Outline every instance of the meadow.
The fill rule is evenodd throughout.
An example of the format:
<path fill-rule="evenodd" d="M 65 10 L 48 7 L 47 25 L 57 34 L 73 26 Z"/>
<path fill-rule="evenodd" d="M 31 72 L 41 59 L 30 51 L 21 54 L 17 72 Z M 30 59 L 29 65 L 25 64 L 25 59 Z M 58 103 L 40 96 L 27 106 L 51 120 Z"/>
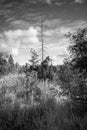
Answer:
<path fill-rule="evenodd" d="M 0 130 L 86 130 L 87 126 L 87 115 L 85 114 L 83 118 L 76 115 L 73 110 L 70 102 L 68 99 L 68 97 L 61 96 L 60 93 L 62 91 L 59 86 L 53 82 L 48 83 L 50 82 L 47 79 L 44 83 L 44 81 L 40 81 L 38 80 L 34 82 L 31 79 L 31 83 L 28 83 L 28 87 L 30 88 L 31 87 L 33 88 L 33 92 L 29 91 L 27 98 L 26 95 L 26 89 L 28 92 L 28 88 L 26 88 L 26 78 L 24 74 L 19 74 L 15 73 L 17 74 L 8 74 L 7 76 L 3 76 L 0 80 Z M 32 97 L 33 94 L 33 99 Z"/>

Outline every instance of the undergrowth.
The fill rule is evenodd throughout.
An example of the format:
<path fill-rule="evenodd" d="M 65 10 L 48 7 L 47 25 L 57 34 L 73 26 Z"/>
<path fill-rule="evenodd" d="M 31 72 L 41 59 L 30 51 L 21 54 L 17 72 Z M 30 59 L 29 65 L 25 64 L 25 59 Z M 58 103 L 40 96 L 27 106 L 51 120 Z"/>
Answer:
<path fill-rule="evenodd" d="M 85 117 L 83 118 L 78 117 L 72 113 L 71 108 L 69 103 L 62 105 L 57 104 L 55 100 L 53 99 L 49 99 L 45 101 L 42 101 L 40 105 L 36 106 L 32 106 L 31 108 L 26 108 L 20 109 L 20 108 L 17 103 L 16 105 L 15 103 L 14 107 L 10 106 L 0 107 L 0 130 L 86 130 L 87 128 L 87 115 L 83 116 Z"/>
<path fill-rule="evenodd" d="M 15 78 L 13 75 L 4 78 L 0 80 L 0 122 L 0 130 L 86 130 L 87 128 L 87 115 L 86 113 L 83 117 L 77 116 L 77 115 L 73 110 L 71 106 L 70 102 L 60 103 L 57 102 L 56 98 L 53 97 L 49 95 L 51 95 L 55 92 L 52 84 L 48 84 L 48 82 L 44 83 L 45 82 L 40 82 L 37 84 L 38 91 L 35 87 L 35 102 L 38 95 L 39 97 L 41 93 L 41 97 L 39 104 L 35 105 L 35 104 L 30 105 L 30 104 L 23 106 L 25 107 L 20 107 L 20 103 L 18 101 L 20 100 L 21 103 L 22 99 L 24 99 L 25 91 L 24 87 L 25 88 L 26 86 L 24 76 L 20 75 L 15 75 Z M 50 89 L 51 93 L 49 92 L 48 87 L 52 87 Z M 13 78 L 14 80 L 14 85 L 13 82 Z M 29 98 L 28 100 L 30 100 Z M 22 105 L 24 105 L 23 103 Z M 57 86 L 56 87 L 57 89 Z"/>

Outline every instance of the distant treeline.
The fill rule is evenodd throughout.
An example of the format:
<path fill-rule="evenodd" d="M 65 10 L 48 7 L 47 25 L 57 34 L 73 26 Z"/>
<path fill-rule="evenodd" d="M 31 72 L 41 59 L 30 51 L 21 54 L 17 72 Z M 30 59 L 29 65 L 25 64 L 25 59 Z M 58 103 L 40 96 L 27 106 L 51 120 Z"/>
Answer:
<path fill-rule="evenodd" d="M 10 74 L 8 73 L 13 73 L 18 71 L 20 67 L 18 63 L 14 63 L 14 60 L 12 55 L 6 52 L 0 52 L 0 76 Z"/>

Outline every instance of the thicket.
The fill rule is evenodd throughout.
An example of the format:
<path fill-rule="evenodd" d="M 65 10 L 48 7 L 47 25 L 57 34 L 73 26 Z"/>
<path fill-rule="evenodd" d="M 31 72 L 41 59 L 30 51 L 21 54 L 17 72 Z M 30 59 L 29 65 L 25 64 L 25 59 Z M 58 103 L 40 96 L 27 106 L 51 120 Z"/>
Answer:
<path fill-rule="evenodd" d="M 62 94 L 68 95 L 69 99 L 70 98 L 72 106 L 74 107 L 76 115 L 77 113 L 79 117 L 80 116 L 84 116 L 84 115 L 87 111 L 87 30 L 85 27 L 84 29 L 80 29 L 76 32 L 72 34 L 70 34 L 68 38 L 70 39 L 70 44 L 68 49 L 70 53 L 70 55 L 67 60 L 66 59 L 63 65 L 64 66 L 61 66 L 59 73 L 59 78 L 62 89 L 63 89 L 63 93 Z"/>
<path fill-rule="evenodd" d="M 12 55 L 6 52 L 2 52 L 4 51 L 0 52 L 0 77 L 7 75 L 10 73 L 23 73 L 23 67 L 18 64 L 19 63 L 14 63 L 14 60 Z"/>
<path fill-rule="evenodd" d="M 32 72 L 36 72 L 37 74 L 37 79 L 41 80 L 45 80 L 44 81 L 48 79 L 51 81 L 54 79 L 54 76 L 57 70 L 56 67 L 50 64 L 51 60 L 49 56 L 44 59 L 40 64 L 40 61 L 39 56 L 35 50 L 32 49 L 30 50 L 31 58 L 28 63 L 27 62 L 23 69 L 23 71 L 24 71 L 26 75 L 27 72 L 27 74 Z"/>

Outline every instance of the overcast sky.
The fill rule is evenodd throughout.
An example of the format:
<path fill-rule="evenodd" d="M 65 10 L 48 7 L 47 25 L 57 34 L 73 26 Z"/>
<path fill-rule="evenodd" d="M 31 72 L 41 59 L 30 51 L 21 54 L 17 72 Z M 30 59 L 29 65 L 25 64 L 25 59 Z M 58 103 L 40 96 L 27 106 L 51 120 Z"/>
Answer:
<path fill-rule="evenodd" d="M 41 17 L 43 17 L 44 21 L 43 26 L 44 24 L 44 43 L 46 48 L 45 49 L 45 54 L 44 52 L 45 57 L 49 55 L 53 60 L 54 65 L 55 64 L 62 64 L 64 59 L 68 56 L 67 48 L 69 44 L 69 40 L 63 35 L 69 32 L 72 32 L 79 28 L 87 27 L 87 0 L 0 0 L 0 51 L 6 51 L 12 54 L 14 58 L 15 62 L 19 62 L 21 64 L 25 64 L 30 58 L 30 50 L 31 48 L 35 49 L 41 56 L 40 50 L 41 46 L 40 37 L 39 38 L 40 32 L 40 25 Z"/>

